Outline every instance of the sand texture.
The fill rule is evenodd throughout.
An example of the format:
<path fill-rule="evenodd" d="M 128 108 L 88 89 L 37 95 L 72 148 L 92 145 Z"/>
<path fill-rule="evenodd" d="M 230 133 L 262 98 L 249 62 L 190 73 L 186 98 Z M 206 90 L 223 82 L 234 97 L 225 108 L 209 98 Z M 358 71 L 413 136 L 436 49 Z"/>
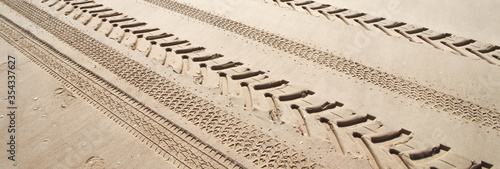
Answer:
<path fill-rule="evenodd" d="M 82 168 L 86 169 L 115 168 L 495 168 L 500 162 L 500 55 L 497 9 L 500 5 L 496 1 L 474 2 L 466 0 L 431 2 L 317 0 L 219 0 L 211 1 L 189 0 L 0 0 L 0 72 L 1 93 L 0 134 L 0 168 Z"/>

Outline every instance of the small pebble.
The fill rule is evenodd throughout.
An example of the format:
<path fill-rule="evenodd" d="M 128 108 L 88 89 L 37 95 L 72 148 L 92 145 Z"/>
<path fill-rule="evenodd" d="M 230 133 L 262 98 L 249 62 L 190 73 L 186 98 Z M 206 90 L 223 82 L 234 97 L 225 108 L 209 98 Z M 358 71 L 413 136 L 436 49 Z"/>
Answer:
<path fill-rule="evenodd" d="M 8 99 L 4 97 L 3 99 L 2 97 L 2 100 L 6 100 Z"/>
<path fill-rule="evenodd" d="M 47 115 L 43 115 L 40 117 L 45 117 Z"/>
<path fill-rule="evenodd" d="M 118 162 L 118 165 L 122 164 L 120 163 L 122 162 Z"/>
<path fill-rule="evenodd" d="M 14 163 L 13 166 L 17 166 L 17 163 Z"/>
<path fill-rule="evenodd" d="M 38 98 L 39 97 L 35 97 L 34 100 L 36 101 Z"/>
<path fill-rule="evenodd" d="M 4 115 L 0 115 L 0 118 L 3 118 Z"/>
<path fill-rule="evenodd" d="M 50 140 L 48 139 L 44 139 L 44 142 L 48 142 Z"/>

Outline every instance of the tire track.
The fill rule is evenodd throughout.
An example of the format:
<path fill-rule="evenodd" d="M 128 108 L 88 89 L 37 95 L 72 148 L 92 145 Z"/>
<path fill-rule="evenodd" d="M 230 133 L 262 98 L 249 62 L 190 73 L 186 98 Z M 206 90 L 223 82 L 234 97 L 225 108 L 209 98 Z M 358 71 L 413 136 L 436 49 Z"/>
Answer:
<path fill-rule="evenodd" d="M 0 16 L 0 35 L 10 44 L 27 56 L 27 57 L 80 96 L 101 111 L 110 118 L 139 139 L 178 168 L 244 168 L 241 165 L 207 144 L 197 138 L 187 131 L 155 112 L 105 80 L 70 59 L 49 45 L 1 15 Z"/>
<path fill-rule="evenodd" d="M 19 1 L 1 0 L 6 4 L 24 16 L 74 48 L 85 54 L 93 60 L 102 65 L 117 75 L 157 100 L 161 103 L 217 138 L 223 143 L 234 149 L 258 166 L 265 168 L 273 168 L 277 167 L 288 168 L 322 168 L 322 167 L 275 139 L 263 133 L 227 112 L 222 110 L 205 100 L 189 92 L 180 86 L 172 82 L 132 60 L 124 56 L 118 52 L 72 27 L 64 23 L 33 5 L 23 1 Z"/>
<path fill-rule="evenodd" d="M 500 59 L 498 55 L 500 51 L 500 46 L 496 45 L 479 42 L 475 40 L 456 36 L 449 33 L 443 33 L 431 30 L 425 27 L 420 27 L 397 21 L 392 21 L 382 17 L 372 16 L 363 12 L 359 12 L 344 8 L 335 7 L 329 4 L 324 4 L 313 1 L 306 1 L 309 3 L 303 3 L 305 0 L 273 0 L 279 7 L 286 8 L 290 8 L 295 11 L 304 10 L 309 14 L 315 16 L 324 16 L 326 19 L 331 20 L 335 18 L 342 20 L 345 24 L 350 25 L 357 24 L 367 30 L 377 30 L 381 31 L 387 35 L 395 37 L 399 35 L 400 36 L 407 39 L 411 42 L 422 42 L 442 51 L 444 49 L 450 51 L 455 54 L 471 58 L 476 58 L 478 57 L 491 64 L 496 65 L 500 65 Z"/>
<path fill-rule="evenodd" d="M 404 79 L 388 73 L 361 64 L 306 45 L 254 28 L 245 24 L 221 17 L 172 0 L 146 0 L 144 1 L 172 11 L 198 20 L 222 29 L 245 37 L 280 50 L 317 63 L 361 80 L 368 82 L 397 93 L 404 96 L 421 102 L 438 110 L 445 111 L 472 122 L 500 131 L 500 113 L 477 104 L 438 91 Z"/>
<path fill-rule="evenodd" d="M 492 168 L 493 165 L 484 161 L 477 161 L 469 159 L 451 151 L 451 147 L 438 143 L 429 143 L 429 141 L 420 139 L 414 137 L 412 132 L 402 128 L 398 129 L 390 128 L 386 126 L 373 115 L 360 113 L 345 109 L 334 111 L 325 111 L 317 113 L 317 118 L 324 126 L 328 132 L 328 139 L 336 145 L 337 151 L 344 155 L 349 154 L 365 154 L 370 161 L 373 168 L 468 168 Z"/>

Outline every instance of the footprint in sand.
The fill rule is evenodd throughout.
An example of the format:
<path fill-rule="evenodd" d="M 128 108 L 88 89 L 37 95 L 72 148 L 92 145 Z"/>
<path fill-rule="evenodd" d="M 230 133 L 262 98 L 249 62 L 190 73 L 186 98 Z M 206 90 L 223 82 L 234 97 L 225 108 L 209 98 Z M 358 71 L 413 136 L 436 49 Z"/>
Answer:
<path fill-rule="evenodd" d="M 106 167 L 104 159 L 99 157 L 100 156 L 92 156 L 85 162 L 84 169 L 104 169 L 109 167 Z"/>
<path fill-rule="evenodd" d="M 60 87 L 56 89 L 55 89 L 53 93 L 54 93 L 54 96 L 59 97 L 63 99 L 63 102 L 61 104 L 61 108 L 65 108 L 68 107 L 69 104 L 71 104 L 75 97 L 72 92 L 71 92 L 65 88 Z"/>

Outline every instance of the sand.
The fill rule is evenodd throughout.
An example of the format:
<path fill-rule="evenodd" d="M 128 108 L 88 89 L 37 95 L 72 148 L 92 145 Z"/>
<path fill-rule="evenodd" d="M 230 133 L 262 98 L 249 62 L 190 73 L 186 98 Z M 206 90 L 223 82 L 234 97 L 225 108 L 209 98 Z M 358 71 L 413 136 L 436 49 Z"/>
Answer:
<path fill-rule="evenodd" d="M 120 168 L 124 166 L 132 168 L 174 168 L 146 146 L 142 145 L 139 141 L 93 107 L 66 88 L 59 82 L 8 44 L 2 40 L 2 53 L 16 56 L 18 68 L 16 68 L 18 80 L 18 112 L 16 116 L 16 150 L 15 162 L 7 160 L 8 154 L 2 153 L 2 159 L 1 168 L 82 168 L 89 166 L 108 168 Z M 2 127 L 6 132 L 9 120 L 6 113 L 2 113 Z M 7 107 L 6 101 L 2 100 L 2 106 Z M 2 140 L 7 142 L 5 135 L 2 135 Z M 1 81 L 6 83 L 7 79 L 2 77 Z M 1 72 L 6 74 L 5 69 Z M 2 148 L 7 149 L 3 144 Z"/>
<path fill-rule="evenodd" d="M 489 168 L 498 164 L 500 141 L 499 133 L 498 64 L 491 58 L 482 58 L 466 50 L 476 46 L 465 45 L 454 49 L 441 46 L 437 49 L 411 34 L 413 41 L 392 31 L 390 36 L 374 27 L 364 27 L 348 17 L 346 23 L 334 15 L 330 20 L 313 9 L 319 2 L 302 7 L 267 1 L 200 1 L 188 0 L 168 1 L 146 0 L 113 2 L 98 0 L 94 2 L 74 1 L 14 1 L 6 0 L 0 2 L 2 30 L 1 53 L 16 56 L 18 114 L 16 122 L 16 162 L 10 161 L 6 152 L 1 155 L 1 168 L 201 168 L 408 168 L 419 167 L 455 168 L 478 166 Z M 467 2 L 448 5 L 413 2 L 404 2 L 398 15 L 384 15 L 382 6 L 370 6 L 366 3 L 341 1 L 320 2 L 429 28 L 433 31 L 453 33 L 453 37 L 477 39 L 477 44 L 495 44 L 494 27 L 477 26 L 493 24 L 495 19 L 484 10 L 463 19 L 474 24 L 450 21 L 455 16 L 452 7 L 472 11 L 479 8 L 466 6 Z M 2 141 L 9 142 L 7 113 L 2 113 Z M 444 7 L 426 14 L 428 5 Z M 2 74 L 7 74 L 6 56 L 2 61 Z M 483 55 L 491 56 L 500 50 L 494 50 Z M 4 75 L 0 79 L 5 85 L 8 77 Z M 2 99 L 2 107 L 7 107 L 7 101 Z M 134 18 L 125 22 L 119 18 Z M 373 4 L 391 4 L 384 1 Z M 1 92 L 8 93 L 5 86 Z M 9 148 L 2 144 L 2 150 Z"/>

